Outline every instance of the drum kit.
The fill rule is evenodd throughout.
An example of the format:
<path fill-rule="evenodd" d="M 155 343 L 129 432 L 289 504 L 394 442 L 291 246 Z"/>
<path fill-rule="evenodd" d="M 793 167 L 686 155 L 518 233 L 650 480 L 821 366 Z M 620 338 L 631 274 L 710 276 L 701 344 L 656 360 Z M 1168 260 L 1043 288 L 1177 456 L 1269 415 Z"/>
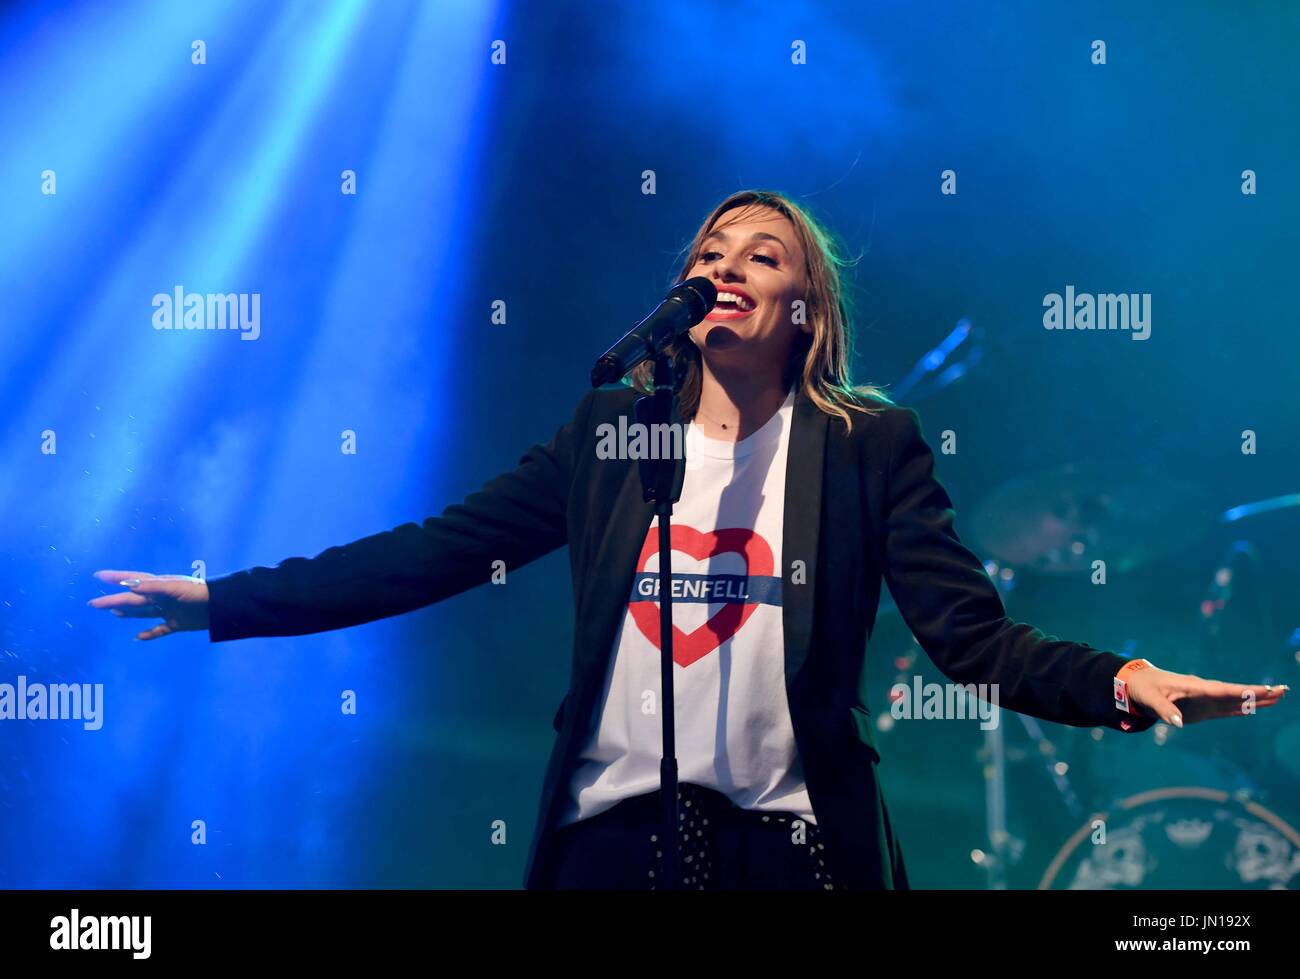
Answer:
<path fill-rule="evenodd" d="M 1078 824 L 1043 867 L 1038 888 L 1300 888 L 1300 834 L 1288 820 L 1300 820 L 1300 721 L 1267 715 L 1215 722 L 1180 731 L 1161 723 L 1140 734 L 1050 725 L 1053 735 L 1034 719 L 1013 714 L 1017 720 L 985 733 L 984 761 L 988 847 L 980 861 L 993 887 L 1007 887 L 1011 870 L 1027 851 L 1007 823 L 1017 801 L 1038 817 L 1044 810 L 1068 814 Z M 1203 534 L 1210 505 L 1201 491 L 1152 471 L 1126 471 L 1120 480 L 1100 467 L 1067 466 L 1007 482 L 975 509 L 970 527 L 1012 617 L 1019 618 L 1013 588 L 1027 577 L 1069 576 L 1103 587 L 1109 575 L 1130 576 L 1186 549 Z M 1240 536 L 1230 545 L 1186 619 L 1196 623 L 1189 642 L 1148 644 L 1140 639 L 1142 615 L 1125 605 L 1126 620 L 1111 649 L 1148 658 L 1165 669 L 1239 682 L 1293 684 L 1300 678 L 1300 629 L 1287 638 L 1277 629 L 1256 546 Z M 1300 518 L 1300 493 L 1236 507 L 1220 515 L 1221 525 L 1255 520 L 1282 511 Z M 1008 765 L 1023 764 L 1059 803 L 1053 806 L 1031 789 L 1008 795 Z M 1093 627 L 1107 628 L 1104 614 Z"/>
<path fill-rule="evenodd" d="M 1012 618 L 1033 623 L 1074 621 L 1061 633 L 1130 656 L 1144 657 L 1164 669 L 1226 681 L 1300 686 L 1300 619 L 1278 618 L 1295 612 L 1295 601 L 1260 554 L 1271 549 L 1283 555 L 1273 570 L 1297 571 L 1294 555 L 1300 536 L 1300 492 L 1244 504 L 1217 515 L 1206 492 L 1155 469 L 1068 465 L 1012 479 L 975 507 L 965 525 Z M 1002 723 L 981 732 L 986 841 L 971 852 L 990 888 L 1035 887 L 1046 889 L 1300 888 L 1300 717 L 1285 701 L 1257 716 L 1210 721 L 1179 730 L 1159 722 L 1141 734 L 1043 723 L 1028 716 L 1004 712 Z M 894 397 L 914 401 L 956 382 L 981 360 L 983 333 L 964 319 L 893 388 Z M 1218 524 L 1216 536 L 1230 542 L 1218 564 L 1184 576 L 1169 570 Z M 915 669 L 915 640 L 894 662 L 896 680 Z"/>

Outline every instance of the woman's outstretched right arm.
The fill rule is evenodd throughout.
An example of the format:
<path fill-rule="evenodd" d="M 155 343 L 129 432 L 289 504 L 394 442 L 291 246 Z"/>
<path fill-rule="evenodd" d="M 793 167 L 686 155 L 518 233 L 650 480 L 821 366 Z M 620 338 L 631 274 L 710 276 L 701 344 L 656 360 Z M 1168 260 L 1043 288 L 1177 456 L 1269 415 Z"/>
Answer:
<path fill-rule="evenodd" d="M 347 627 L 414 610 L 487 582 L 500 561 L 510 571 L 562 546 L 566 542 L 568 500 L 576 453 L 581 449 L 595 392 L 585 395 L 573 417 L 549 442 L 529 448 L 516 469 L 498 476 L 442 514 L 330 548 L 311 558 L 292 557 L 273 567 L 256 567 L 203 581 L 183 576 L 101 571 L 95 577 L 112 584 L 139 581 L 127 591 L 94 599 L 90 604 L 132 618 L 163 618 L 163 623 L 138 635 L 145 640 L 180 631 L 207 628 L 212 642 L 259 636 L 299 635 Z"/>

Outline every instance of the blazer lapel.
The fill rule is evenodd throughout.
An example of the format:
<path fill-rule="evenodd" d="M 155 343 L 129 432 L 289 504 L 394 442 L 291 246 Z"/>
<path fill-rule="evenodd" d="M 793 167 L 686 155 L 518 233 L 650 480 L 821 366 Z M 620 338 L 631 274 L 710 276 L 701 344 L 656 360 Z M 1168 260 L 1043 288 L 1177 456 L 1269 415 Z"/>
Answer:
<path fill-rule="evenodd" d="M 818 553 L 825 450 L 829 419 L 800 387 L 794 403 L 786 466 L 782 549 L 782 598 L 787 682 L 798 674 L 807 656 L 811 639 Z"/>
<path fill-rule="evenodd" d="M 635 461 L 627 465 L 606 524 L 601 530 L 596 552 L 584 581 L 584 595 L 578 596 L 580 620 L 587 640 L 579 646 L 586 653 L 583 674 L 591 676 L 594 684 L 603 681 L 614 639 L 626 611 L 639 556 L 654 514 L 654 507 L 643 500 L 641 482 Z"/>

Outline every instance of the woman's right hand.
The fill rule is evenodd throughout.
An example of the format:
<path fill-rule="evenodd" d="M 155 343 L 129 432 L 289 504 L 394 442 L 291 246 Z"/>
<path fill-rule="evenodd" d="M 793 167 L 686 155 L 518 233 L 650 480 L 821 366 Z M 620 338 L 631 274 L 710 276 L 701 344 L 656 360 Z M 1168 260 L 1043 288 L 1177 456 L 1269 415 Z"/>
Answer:
<path fill-rule="evenodd" d="M 150 640 L 178 632 L 208 629 L 209 623 L 209 594 L 206 582 L 197 578 L 181 575 L 152 575 L 146 572 L 102 570 L 94 573 L 94 577 L 106 583 L 122 585 L 127 591 L 99 597 L 87 602 L 91 607 L 111 610 L 116 616 L 131 618 L 162 618 L 162 623 L 136 634 L 138 640 Z"/>

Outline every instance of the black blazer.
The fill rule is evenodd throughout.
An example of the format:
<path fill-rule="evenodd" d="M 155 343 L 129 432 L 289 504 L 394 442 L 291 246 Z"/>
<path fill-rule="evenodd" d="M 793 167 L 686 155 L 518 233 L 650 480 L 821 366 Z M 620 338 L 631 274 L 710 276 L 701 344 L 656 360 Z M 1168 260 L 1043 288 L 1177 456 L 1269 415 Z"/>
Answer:
<path fill-rule="evenodd" d="M 913 410 L 884 404 L 876 416 L 854 411 L 852 431 L 799 393 L 794 405 L 788 453 L 782 555 L 785 675 L 793 730 L 812 806 L 839 878 L 851 889 L 906 887 L 906 875 L 874 769 L 879 761 L 862 684 L 866 648 L 875 620 L 883 577 L 912 633 L 944 674 L 957 683 L 997 683 L 1000 707 L 1071 725 L 1120 728 L 1111 681 L 1125 659 L 1080 643 L 1061 641 L 1010 620 L 980 560 L 958 541 L 949 496 L 933 474 L 934 460 Z M 636 462 L 596 458 L 597 425 L 632 415 L 636 392 L 617 387 L 590 392 L 550 442 L 529 449 L 518 466 L 439 515 L 269 568 L 257 567 L 210 580 L 210 641 L 305 634 L 355 625 L 420 608 L 489 581 L 494 560 L 512 569 L 568 544 L 575 597 L 575 639 L 569 688 L 555 719 L 558 735 L 548 763 L 524 887 L 548 887 L 553 828 L 562 808 L 572 764 L 592 721 L 653 509 L 643 501 Z M 805 574 L 792 581 L 793 562 L 802 560 Z"/>

